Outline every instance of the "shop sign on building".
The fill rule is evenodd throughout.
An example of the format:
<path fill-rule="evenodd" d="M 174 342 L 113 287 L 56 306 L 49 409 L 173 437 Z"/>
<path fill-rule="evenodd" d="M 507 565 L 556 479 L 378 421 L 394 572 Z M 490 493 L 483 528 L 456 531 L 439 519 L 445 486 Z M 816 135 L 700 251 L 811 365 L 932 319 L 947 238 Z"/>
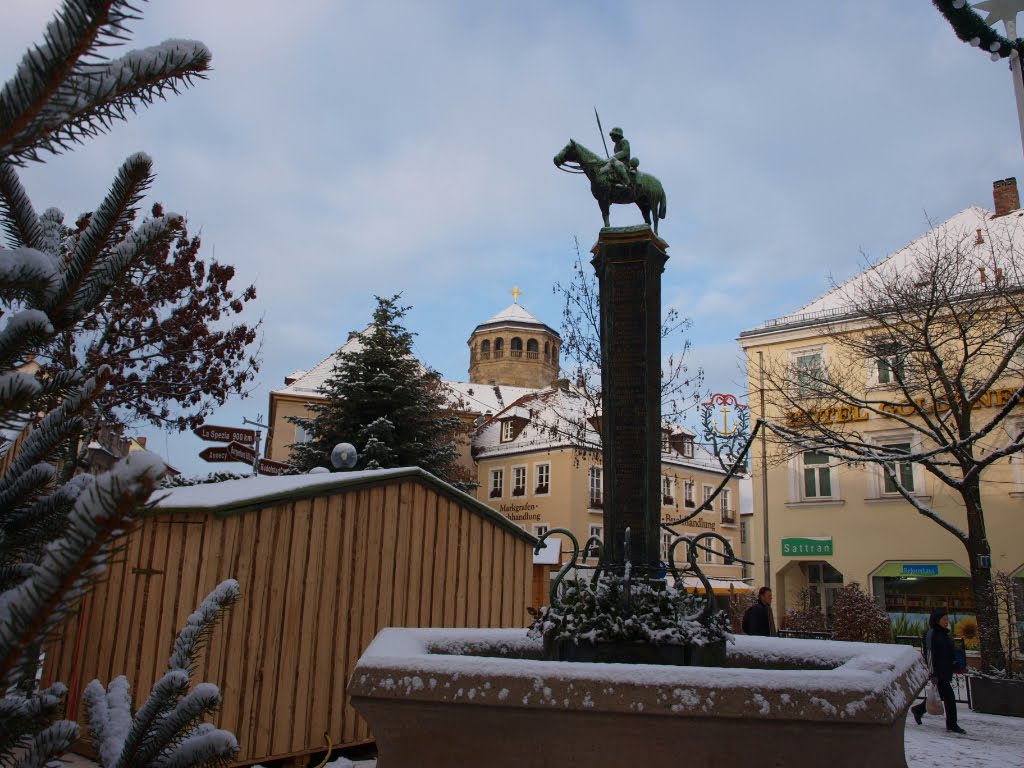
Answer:
<path fill-rule="evenodd" d="M 938 564 L 913 564 L 903 563 L 901 569 L 902 574 L 910 576 L 939 576 L 939 568 Z"/>
<path fill-rule="evenodd" d="M 782 538 L 782 555 L 787 556 L 797 556 L 812 555 L 829 556 L 833 555 L 833 542 L 831 537 L 795 537 L 791 538 Z"/>

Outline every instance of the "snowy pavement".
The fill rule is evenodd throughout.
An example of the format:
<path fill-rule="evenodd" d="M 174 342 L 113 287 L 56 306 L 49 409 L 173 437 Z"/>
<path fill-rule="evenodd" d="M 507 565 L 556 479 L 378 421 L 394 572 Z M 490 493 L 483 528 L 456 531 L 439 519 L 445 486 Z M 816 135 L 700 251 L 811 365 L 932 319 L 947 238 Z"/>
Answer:
<path fill-rule="evenodd" d="M 915 724 L 912 717 L 908 714 L 905 739 L 908 768 L 931 768 L 942 765 L 956 766 L 960 768 L 1024 768 L 1024 719 L 974 713 L 961 704 L 958 711 L 960 725 L 967 731 L 966 736 L 946 732 L 943 716 L 925 716 L 921 727 Z M 328 763 L 327 768 L 374 768 L 376 761 L 348 761 L 344 757 Z M 67 766 L 75 768 L 90 768 L 96 764 L 77 756 L 71 756 L 64 759 Z"/>
<path fill-rule="evenodd" d="M 968 733 L 960 735 L 946 732 L 944 716 L 924 716 L 922 726 L 917 725 L 908 713 L 905 735 L 905 749 L 909 768 L 932 768 L 943 765 L 956 766 L 960 768 L 1024 768 L 1024 719 L 976 713 L 967 709 L 966 705 L 962 704 L 958 706 L 958 723 Z"/>

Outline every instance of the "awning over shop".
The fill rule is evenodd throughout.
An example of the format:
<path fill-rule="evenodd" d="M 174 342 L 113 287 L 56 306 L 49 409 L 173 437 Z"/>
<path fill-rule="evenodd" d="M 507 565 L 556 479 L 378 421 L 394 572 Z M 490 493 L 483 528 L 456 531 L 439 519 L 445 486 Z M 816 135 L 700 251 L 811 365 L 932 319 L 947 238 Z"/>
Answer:
<path fill-rule="evenodd" d="M 753 587 L 741 581 L 726 579 L 720 579 L 709 577 L 714 595 L 729 594 L 731 586 L 736 593 L 746 593 L 755 591 Z M 704 590 L 703 584 L 698 578 L 691 576 L 684 577 L 682 586 L 689 590 L 696 589 L 700 591 Z"/>
<path fill-rule="evenodd" d="M 871 575 L 875 577 L 903 578 L 916 577 L 969 577 L 969 573 L 959 565 L 951 561 L 937 562 L 895 562 L 891 561 L 884 564 Z"/>

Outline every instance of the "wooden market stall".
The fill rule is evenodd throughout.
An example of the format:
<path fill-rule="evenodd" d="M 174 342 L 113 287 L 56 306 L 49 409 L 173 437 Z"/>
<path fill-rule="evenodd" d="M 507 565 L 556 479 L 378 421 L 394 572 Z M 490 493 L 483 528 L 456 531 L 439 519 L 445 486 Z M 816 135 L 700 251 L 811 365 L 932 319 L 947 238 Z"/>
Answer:
<path fill-rule="evenodd" d="M 137 707 L 166 667 L 174 635 L 205 595 L 225 577 L 238 579 L 243 597 L 217 628 L 192 680 L 218 684 L 225 702 L 214 723 L 235 733 L 241 746 L 237 766 L 323 751 L 325 731 L 334 744 L 357 744 L 373 737 L 349 703 L 344 689 L 356 661 L 382 627 L 523 627 L 528 624 L 534 538 L 488 507 L 421 470 L 413 468 L 348 473 L 253 478 L 175 489 L 137 526 L 103 582 L 89 596 L 81 614 L 47 653 L 43 681 L 63 680 L 69 685 L 68 715 L 84 723 L 80 692 L 95 677 L 105 684 L 121 673 L 129 676 Z"/>

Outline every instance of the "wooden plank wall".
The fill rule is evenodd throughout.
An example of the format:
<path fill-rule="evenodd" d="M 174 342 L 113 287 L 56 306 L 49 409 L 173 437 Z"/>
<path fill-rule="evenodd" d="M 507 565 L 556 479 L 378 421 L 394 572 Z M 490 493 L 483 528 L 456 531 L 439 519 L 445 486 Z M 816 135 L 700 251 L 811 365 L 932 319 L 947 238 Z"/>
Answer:
<path fill-rule="evenodd" d="M 242 747 L 237 765 L 323 750 L 325 731 L 336 745 L 373 739 L 367 727 L 348 702 L 344 687 L 359 656 L 382 627 L 526 627 L 532 572 L 530 543 L 424 483 L 406 480 L 272 506 L 222 519 L 202 514 L 164 515 L 146 519 L 128 539 L 124 554 L 109 570 L 109 578 L 91 594 L 81 616 L 48 651 L 44 681 L 63 680 L 69 684 L 69 714 L 85 724 L 79 703 L 81 690 L 96 676 L 106 685 L 117 674 L 128 674 L 138 707 L 166 666 L 174 636 L 190 612 L 225 577 L 239 580 L 243 597 L 217 629 L 199 665 L 193 682 L 208 681 L 220 686 L 225 703 L 214 723 L 235 733 Z"/>

